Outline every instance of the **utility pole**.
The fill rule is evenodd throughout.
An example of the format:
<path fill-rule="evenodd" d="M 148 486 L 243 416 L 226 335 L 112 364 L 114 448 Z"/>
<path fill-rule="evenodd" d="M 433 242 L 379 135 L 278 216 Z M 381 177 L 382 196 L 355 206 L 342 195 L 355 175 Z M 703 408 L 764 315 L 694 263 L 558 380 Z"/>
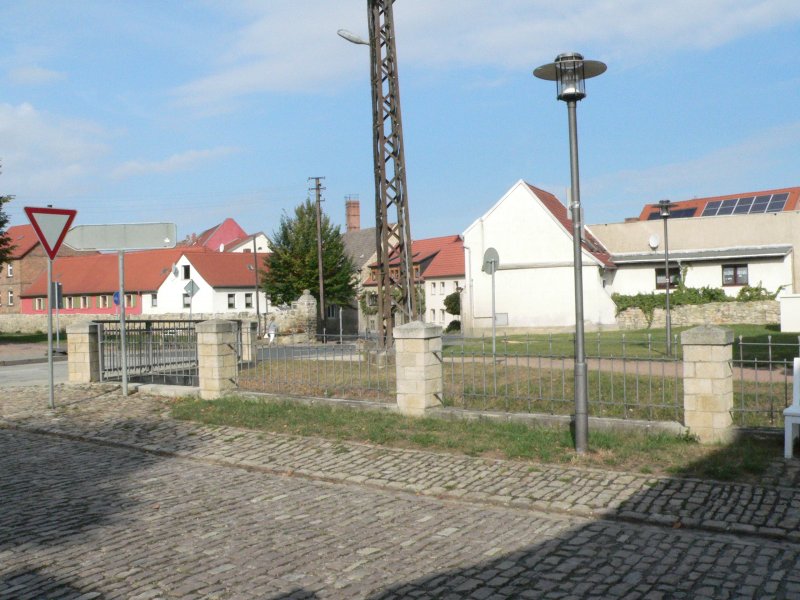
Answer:
<path fill-rule="evenodd" d="M 260 314 L 260 303 L 259 298 L 260 292 L 259 287 L 260 289 L 259 267 L 258 263 L 256 241 L 257 234 L 253 234 L 253 240 L 254 280 L 254 288 L 257 323 L 257 336 L 260 340 L 262 334 Z"/>
<path fill-rule="evenodd" d="M 381 319 L 379 337 L 380 348 L 387 349 L 393 345 L 393 314 L 395 309 L 409 322 L 419 318 L 418 314 L 411 254 L 411 238 L 406 176 L 393 12 L 393 0 L 368 0 L 369 39 L 371 60 L 371 82 L 373 106 L 373 140 L 376 194 L 376 237 L 378 274 L 378 313 Z M 400 258 L 398 276 L 393 277 L 388 264 L 395 256 Z M 389 210 L 395 208 L 395 224 L 389 222 Z M 400 292 L 395 305 L 392 294 L 394 288 Z"/>
<path fill-rule="evenodd" d="M 321 181 L 325 177 L 309 177 L 308 181 L 314 180 L 316 185 L 308 189 L 315 191 L 316 201 L 316 216 L 317 238 L 318 267 L 319 277 L 319 314 L 321 326 L 325 328 L 325 310 L 324 289 L 323 266 L 322 240 L 321 233 L 321 193 L 325 188 L 321 186 Z"/>

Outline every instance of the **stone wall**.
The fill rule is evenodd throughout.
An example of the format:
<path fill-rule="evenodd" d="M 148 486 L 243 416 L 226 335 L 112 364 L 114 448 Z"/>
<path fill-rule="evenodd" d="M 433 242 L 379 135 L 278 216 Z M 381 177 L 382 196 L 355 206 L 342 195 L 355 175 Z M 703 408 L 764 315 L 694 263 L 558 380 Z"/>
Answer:
<path fill-rule="evenodd" d="M 776 300 L 766 300 L 753 302 L 733 302 L 711 303 L 699 305 L 683 305 L 671 308 L 670 313 L 672 327 L 679 327 L 705 325 L 728 325 L 742 323 L 754 324 L 759 325 L 780 323 L 780 303 Z M 645 329 L 649 326 L 644 314 L 639 308 L 629 308 L 622 312 L 616 317 L 619 328 L 624 330 Z M 655 309 L 651 328 L 665 328 L 665 309 Z"/>
<path fill-rule="evenodd" d="M 268 315 L 262 315 L 262 331 L 266 331 L 266 323 L 273 318 L 278 326 L 279 337 L 290 334 L 306 334 L 310 341 L 315 340 L 316 326 L 316 300 L 306 289 L 304 294 L 289 307 L 272 309 Z M 34 315 L 16 314 L 0 314 L 0 333 L 34 333 L 47 331 L 47 313 Z M 94 320 L 119 320 L 117 315 L 94 315 L 85 313 L 59 314 L 58 327 L 62 331 L 73 325 Z M 192 313 L 192 319 L 204 321 L 211 320 L 232 320 L 255 321 L 253 313 L 241 312 L 243 313 Z M 175 314 L 147 315 L 126 315 L 126 320 L 186 320 L 189 313 L 179 313 Z M 53 321 L 54 332 L 57 325 L 54 312 Z"/>

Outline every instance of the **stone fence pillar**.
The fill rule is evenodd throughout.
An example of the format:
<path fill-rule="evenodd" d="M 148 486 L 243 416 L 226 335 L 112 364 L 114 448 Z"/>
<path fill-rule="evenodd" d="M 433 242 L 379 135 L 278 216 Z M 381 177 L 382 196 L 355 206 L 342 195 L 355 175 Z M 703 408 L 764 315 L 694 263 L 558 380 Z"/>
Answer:
<path fill-rule="evenodd" d="M 80 322 L 69 325 L 66 329 L 67 335 L 68 375 L 68 383 L 88 383 L 100 381 L 98 330 L 98 324 L 91 322 Z"/>
<path fill-rule="evenodd" d="M 251 362 L 255 360 L 256 354 L 256 343 L 258 339 L 258 323 L 255 321 L 241 321 L 241 360 L 244 362 Z"/>
<path fill-rule="evenodd" d="M 415 321 L 393 328 L 393 336 L 395 340 L 397 387 L 397 403 L 401 413 L 413 416 L 422 416 L 427 409 L 441 405 L 441 396 L 443 389 L 442 343 L 442 327 Z"/>
<path fill-rule="evenodd" d="M 733 377 L 731 364 L 732 356 L 733 331 L 713 326 L 701 326 L 682 332 L 681 337 L 683 352 L 684 420 L 691 433 L 697 435 L 702 443 L 722 442 L 730 440 L 733 434 L 731 411 L 733 404 Z"/>
<path fill-rule="evenodd" d="M 236 388 L 237 366 L 237 326 L 234 322 L 223 320 L 211 320 L 202 322 L 196 325 L 198 349 L 198 368 L 200 384 L 200 395 L 202 399 L 217 399 Z"/>
<path fill-rule="evenodd" d="M 308 343 L 312 343 L 316 341 L 317 325 L 318 321 L 317 312 L 317 301 L 311 294 L 309 289 L 304 289 L 301 297 L 297 300 L 296 305 L 298 309 L 298 319 L 301 327 L 306 335 Z"/>

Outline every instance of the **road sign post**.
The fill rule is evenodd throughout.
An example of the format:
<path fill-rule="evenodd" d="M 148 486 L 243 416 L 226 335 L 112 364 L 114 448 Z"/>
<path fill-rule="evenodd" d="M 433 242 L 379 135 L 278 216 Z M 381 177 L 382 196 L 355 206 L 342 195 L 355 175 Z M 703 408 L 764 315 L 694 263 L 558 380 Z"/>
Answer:
<path fill-rule="evenodd" d="M 492 352 L 493 358 L 496 354 L 496 323 L 495 300 L 495 273 L 499 265 L 499 256 L 497 250 L 490 247 L 485 251 L 482 270 L 491 275 L 491 302 L 492 324 Z"/>
<path fill-rule="evenodd" d="M 54 396 L 53 347 L 53 298 L 52 263 L 77 213 L 75 209 L 58 209 L 50 207 L 43 208 L 37 207 L 24 207 L 25 212 L 43 248 L 48 256 L 47 271 L 48 340 L 49 401 L 49 409 L 55 409 Z"/>
<path fill-rule="evenodd" d="M 189 320 L 192 321 L 192 299 L 195 294 L 199 291 L 199 286 L 196 285 L 194 281 L 190 279 L 184 288 L 184 292 L 188 295 L 189 299 Z"/>
<path fill-rule="evenodd" d="M 76 227 L 69 231 L 65 241 L 68 246 L 79 250 L 118 251 L 120 343 L 122 378 L 122 394 L 128 396 L 128 384 L 125 315 L 124 250 L 139 250 L 176 247 L 177 229 L 175 223 L 144 223 L 142 224 L 120 224 L 86 225 Z"/>

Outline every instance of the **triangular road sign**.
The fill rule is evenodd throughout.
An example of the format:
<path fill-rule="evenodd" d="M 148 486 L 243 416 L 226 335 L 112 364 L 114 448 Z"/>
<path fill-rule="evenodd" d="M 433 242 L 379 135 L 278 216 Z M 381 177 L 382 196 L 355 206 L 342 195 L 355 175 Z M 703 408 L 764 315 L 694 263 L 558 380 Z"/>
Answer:
<path fill-rule="evenodd" d="M 42 245 L 50 259 L 54 259 L 77 213 L 75 209 L 63 209 L 49 208 L 23 207 Z"/>

